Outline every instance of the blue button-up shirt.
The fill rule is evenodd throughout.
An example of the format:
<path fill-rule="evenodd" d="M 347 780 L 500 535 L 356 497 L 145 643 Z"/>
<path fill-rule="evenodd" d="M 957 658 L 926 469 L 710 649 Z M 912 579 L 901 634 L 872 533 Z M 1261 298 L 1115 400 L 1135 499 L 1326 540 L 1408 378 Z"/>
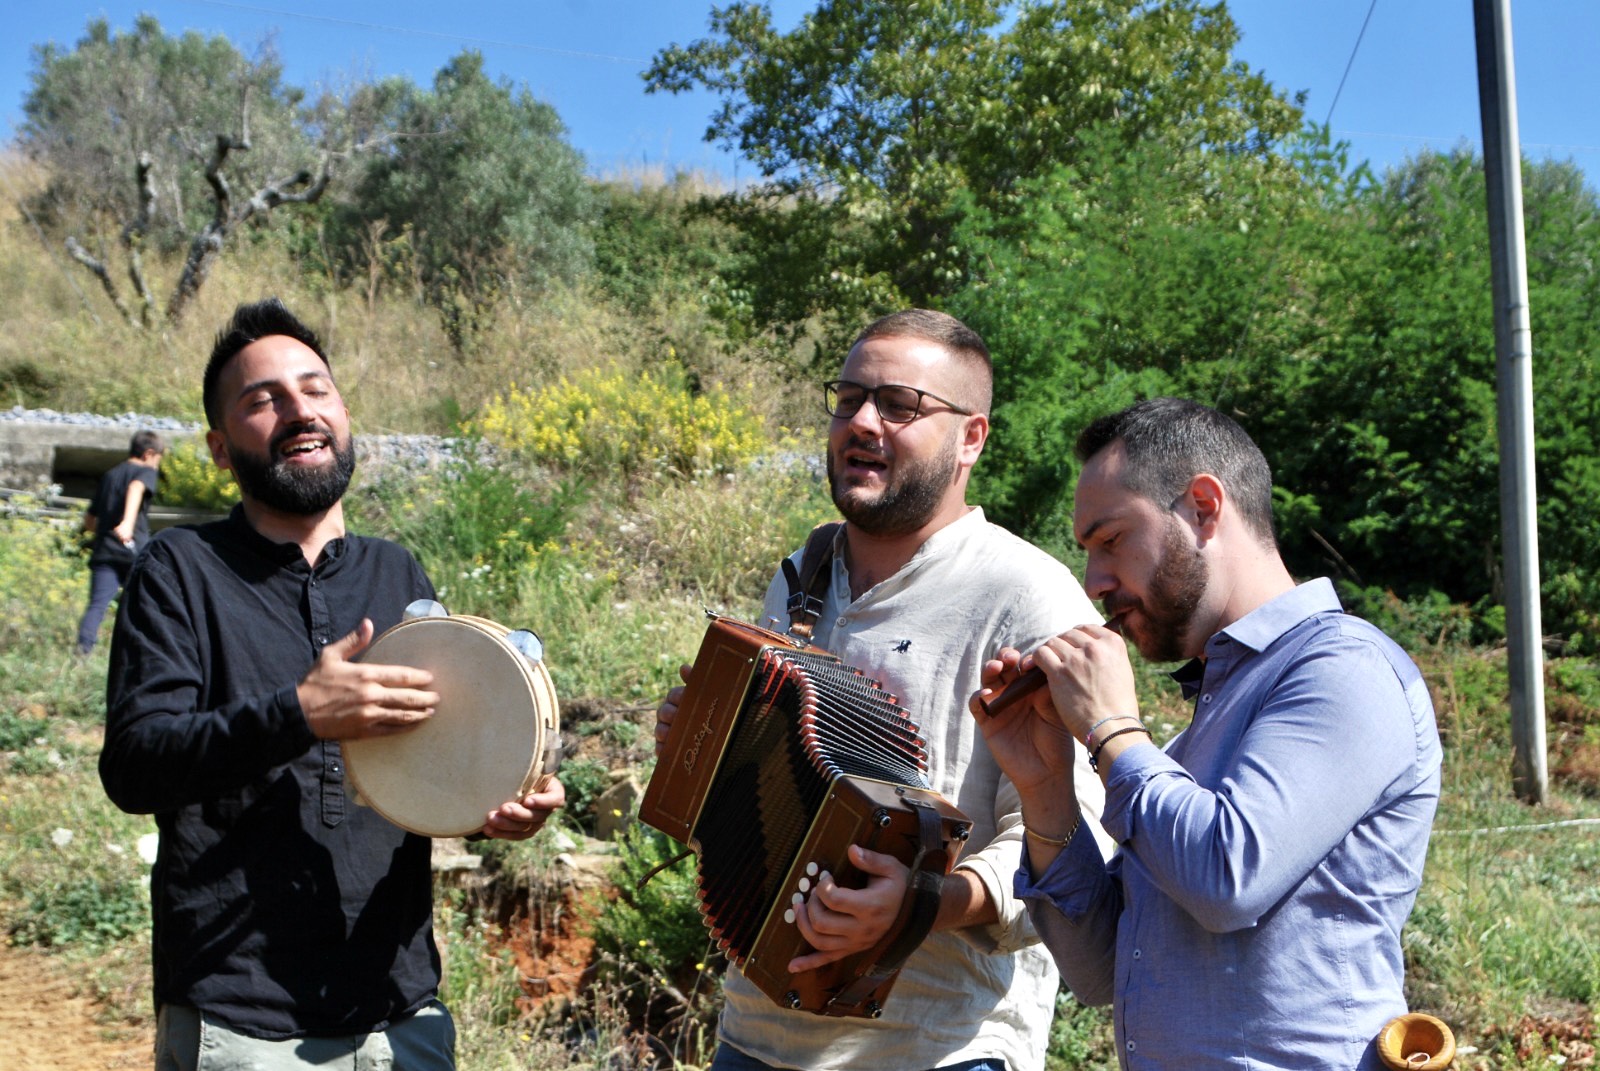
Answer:
<path fill-rule="evenodd" d="M 1120 753 L 1109 774 L 1103 823 L 1121 849 L 1108 864 L 1082 831 L 1035 884 L 1019 869 L 1015 885 L 1071 990 L 1086 1003 L 1114 1002 L 1118 1052 L 1123 1068 L 1379 1069 L 1374 1038 L 1389 1018 L 1405 1011 L 1400 933 L 1417 895 L 1440 786 L 1441 749 L 1426 683 L 1408 656 L 1374 626 L 1342 612 L 1331 584 L 1324 578 L 1290 590 L 1212 637 L 1186 688 L 1197 699 L 1193 723 L 1164 749 L 1139 745 Z"/>

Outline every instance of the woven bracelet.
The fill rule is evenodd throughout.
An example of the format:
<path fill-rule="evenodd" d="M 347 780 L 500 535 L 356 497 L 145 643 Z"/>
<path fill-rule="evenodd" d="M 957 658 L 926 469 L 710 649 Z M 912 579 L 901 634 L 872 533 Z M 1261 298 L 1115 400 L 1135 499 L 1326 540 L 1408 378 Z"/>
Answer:
<path fill-rule="evenodd" d="M 1098 760 L 1101 753 L 1110 741 L 1122 735 L 1132 732 L 1145 732 L 1148 736 L 1148 729 L 1141 725 L 1125 727 L 1107 735 L 1091 753 L 1089 757 L 1089 761 L 1092 770 L 1098 771 Z"/>
<path fill-rule="evenodd" d="M 1093 734 L 1101 727 L 1109 722 L 1120 720 L 1131 720 L 1143 725 L 1142 720 L 1136 715 L 1112 715 L 1100 719 L 1093 724 L 1085 734 L 1083 741 L 1085 748 L 1092 748 Z"/>

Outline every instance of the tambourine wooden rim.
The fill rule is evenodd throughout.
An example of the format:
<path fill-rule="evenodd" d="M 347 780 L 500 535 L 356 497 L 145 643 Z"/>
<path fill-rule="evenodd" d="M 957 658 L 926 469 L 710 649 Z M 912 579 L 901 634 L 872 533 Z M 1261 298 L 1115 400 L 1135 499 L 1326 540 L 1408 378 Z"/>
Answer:
<path fill-rule="evenodd" d="M 559 748 L 559 710 L 554 689 L 544 663 L 531 661 L 505 640 L 511 631 L 493 621 L 464 615 L 413 618 L 384 631 L 361 656 L 363 662 L 412 666 L 430 671 L 440 698 L 433 716 L 411 732 L 342 742 L 347 772 L 361 801 L 401 828 L 432 837 L 461 836 L 481 830 L 489 810 L 542 787 L 552 775 Z"/>

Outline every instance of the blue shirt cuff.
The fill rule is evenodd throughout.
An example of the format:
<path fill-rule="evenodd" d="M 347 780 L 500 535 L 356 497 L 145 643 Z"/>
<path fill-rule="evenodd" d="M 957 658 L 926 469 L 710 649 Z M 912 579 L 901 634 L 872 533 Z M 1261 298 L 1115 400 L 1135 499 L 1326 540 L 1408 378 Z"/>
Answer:
<path fill-rule="evenodd" d="M 1024 901 L 1049 901 L 1068 921 L 1077 922 L 1100 897 L 1107 878 L 1105 861 L 1092 832 L 1081 822 L 1072 839 L 1036 881 L 1030 877 L 1029 845 L 1024 840 L 1022 861 L 1014 877 L 1013 890 L 1016 897 Z"/>

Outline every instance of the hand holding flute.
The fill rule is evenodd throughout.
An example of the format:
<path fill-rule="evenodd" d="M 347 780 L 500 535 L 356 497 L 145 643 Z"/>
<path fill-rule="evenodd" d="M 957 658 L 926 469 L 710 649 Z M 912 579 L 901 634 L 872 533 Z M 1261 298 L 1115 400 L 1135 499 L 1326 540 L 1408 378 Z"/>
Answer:
<path fill-rule="evenodd" d="M 1140 726 L 1135 682 L 1125 643 L 1119 633 L 1100 625 L 1082 625 L 1051 639 L 1026 656 L 1008 647 L 983 667 L 983 688 L 972 698 L 971 707 L 1001 766 L 1021 790 L 1023 781 L 1062 775 L 1071 769 L 1072 758 L 1071 739 L 1080 740 L 1094 755 L 1100 747 L 1098 767 L 1103 773 L 1126 746 L 1149 739 L 1144 733 L 1124 733 L 1108 743 L 1110 733 Z"/>

